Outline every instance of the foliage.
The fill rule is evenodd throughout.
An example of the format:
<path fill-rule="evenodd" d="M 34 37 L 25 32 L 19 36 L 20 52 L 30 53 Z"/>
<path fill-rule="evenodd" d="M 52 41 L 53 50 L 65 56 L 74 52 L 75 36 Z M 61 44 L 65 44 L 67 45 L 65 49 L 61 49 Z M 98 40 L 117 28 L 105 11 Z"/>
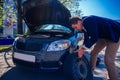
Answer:
<path fill-rule="evenodd" d="M 81 0 L 58 0 L 65 5 L 71 12 L 72 16 L 82 16 L 83 15 L 82 12 L 79 7 L 80 6 L 79 3 Z"/>
<path fill-rule="evenodd" d="M 0 2 L 0 26 L 2 26 L 3 14 L 3 3 Z"/>
<path fill-rule="evenodd" d="M 3 12 L 4 16 L 3 14 L 3 25 L 6 27 L 12 27 L 16 26 L 17 17 L 16 16 L 17 11 L 14 3 L 13 0 L 4 0 L 3 9 L 4 9 Z"/>

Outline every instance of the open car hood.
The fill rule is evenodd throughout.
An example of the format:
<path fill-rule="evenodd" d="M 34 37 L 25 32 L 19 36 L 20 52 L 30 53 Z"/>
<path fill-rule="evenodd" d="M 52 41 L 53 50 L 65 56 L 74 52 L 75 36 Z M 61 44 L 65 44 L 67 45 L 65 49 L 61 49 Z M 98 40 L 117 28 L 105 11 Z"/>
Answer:
<path fill-rule="evenodd" d="M 70 11 L 61 3 L 57 0 L 28 0 L 24 2 L 23 5 L 23 14 L 25 22 L 29 28 L 31 32 L 34 32 L 38 25 L 39 26 L 40 26 L 44 24 L 57 24 L 65 26 L 70 28 L 71 30 L 69 22 L 69 18 L 71 17 Z"/>

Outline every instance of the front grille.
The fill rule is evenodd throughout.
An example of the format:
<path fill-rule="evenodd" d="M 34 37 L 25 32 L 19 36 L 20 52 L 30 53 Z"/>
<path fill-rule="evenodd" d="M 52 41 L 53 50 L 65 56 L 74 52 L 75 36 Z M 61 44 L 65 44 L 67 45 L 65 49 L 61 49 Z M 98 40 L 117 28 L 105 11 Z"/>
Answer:
<path fill-rule="evenodd" d="M 40 41 L 33 39 L 35 40 L 31 39 L 27 39 L 29 40 L 25 40 L 24 42 L 20 40 L 17 41 L 17 43 L 16 48 L 21 50 L 28 51 L 40 51 L 42 48 L 44 43 L 39 40 Z"/>
<path fill-rule="evenodd" d="M 46 68 L 53 68 L 61 66 L 60 65 L 58 61 L 50 61 L 52 62 L 48 61 L 50 62 L 41 62 L 41 67 Z"/>
<path fill-rule="evenodd" d="M 40 51 L 42 47 L 42 44 L 38 43 L 40 44 L 36 43 L 27 43 L 25 46 L 25 50 L 28 51 Z"/>

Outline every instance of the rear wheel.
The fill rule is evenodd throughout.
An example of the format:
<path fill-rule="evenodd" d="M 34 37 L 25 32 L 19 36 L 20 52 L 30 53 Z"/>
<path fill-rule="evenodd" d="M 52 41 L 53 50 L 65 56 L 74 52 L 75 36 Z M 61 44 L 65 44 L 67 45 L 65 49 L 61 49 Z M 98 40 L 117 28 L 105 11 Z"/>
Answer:
<path fill-rule="evenodd" d="M 89 63 L 85 57 L 84 55 L 82 58 L 78 58 L 76 52 L 75 54 L 71 54 L 66 58 L 63 68 L 63 70 L 67 79 L 68 80 L 93 80 L 93 75 L 92 77 L 91 69 Z"/>

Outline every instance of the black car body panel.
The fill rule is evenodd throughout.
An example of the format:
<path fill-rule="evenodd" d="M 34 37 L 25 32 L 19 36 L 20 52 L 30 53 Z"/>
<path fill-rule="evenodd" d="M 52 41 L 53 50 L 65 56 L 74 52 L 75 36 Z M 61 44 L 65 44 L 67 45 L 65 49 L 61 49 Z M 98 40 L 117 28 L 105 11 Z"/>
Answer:
<path fill-rule="evenodd" d="M 34 32 L 35 28 L 38 26 L 45 24 L 57 24 L 65 26 L 70 28 L 69 22 L 69 18 L 71 17 L 70 11 L 61 3 L 57 0 L 32 0 L 24 2 L 23 7 L 23 11 L 24 19 L 31 32 Z"/>
<path fill-rule="evenodd" d="M 59 25 L 51 24 L 54 26 L 55 30 L 51 27 L 51 28 L 52 29 L 46 30 L 46 28 L 50 26 L 50 23 L 49 26 L 47 23 L 47 27 L 45 24 L 45 31 L 41 26 L 40 29 L 42 28 L 42 30 L 38 30 L 33 34 L 28 35 L 23 37 L 17 37 L 19 38 L 15 40 L 14 45 L 14 52 L 13 59 L 14 63 L 28 66 L 33 63 L 34 66 L 35 64 L 35 66 L 40 68 L 41 69 L 57 69 L 61 67 L 64 62 L 65 57 L 69 54 L 73 52 L 77 47 L 77 45 L 79 41 L 82 37 L 82 35 L 81 34 L 77 35 L 78 36 L 72 34 L 72 32 L 68 29 L 67 29 L 63 26 L 60 26 L 65 29 L 66 30 L 62 30 L 62 31 L 58 29 L 58 31 L 55 27 L 57 27 L 61 25 Z M 58 45 L 64 44 L 62 43 L 66 43 L 62 46 L 64 47 L 64 45 L 67 45 L 68 47 L 63 49 L 57 50 L 51 48 L 50 46 L 52 45 L 56 47 L 56 48 L 60 46 Z M 28 64 L 25 63 L 28 62 Z M 29 56 L 28 58 L 26 57 Z M 32 60 L 33 58 L 33 62 Z"/>

